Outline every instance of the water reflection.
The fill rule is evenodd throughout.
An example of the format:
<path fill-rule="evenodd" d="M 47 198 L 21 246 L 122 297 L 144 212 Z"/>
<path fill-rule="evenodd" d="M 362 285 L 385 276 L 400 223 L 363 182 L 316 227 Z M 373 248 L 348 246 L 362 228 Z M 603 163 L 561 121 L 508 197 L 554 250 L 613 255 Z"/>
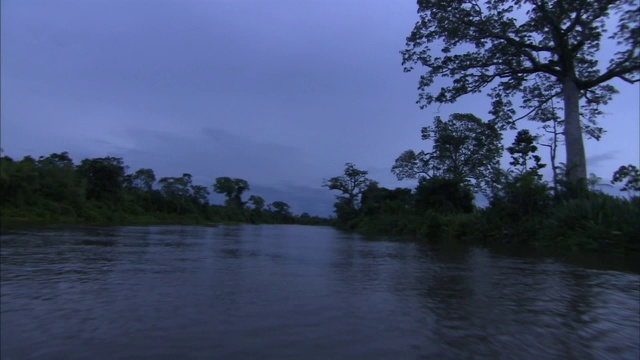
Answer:
<path fill-rule="evenodd" d="M 483 358 L 528 359 L 637 359 L 640 354 L 639 276 L 611 271 L 590 270 L 541 257 L 513 256 L 480 248 L 436 247 L 365 239 L 328 228 L 292 226 L 224 226 L 219 228 L 168 227 L 81 228 L 18 232 L 2 235 L 0 251 L 1 358 L 274 358 L 342 358 L 365 359 L 414 358 L 437 359 Z"/>

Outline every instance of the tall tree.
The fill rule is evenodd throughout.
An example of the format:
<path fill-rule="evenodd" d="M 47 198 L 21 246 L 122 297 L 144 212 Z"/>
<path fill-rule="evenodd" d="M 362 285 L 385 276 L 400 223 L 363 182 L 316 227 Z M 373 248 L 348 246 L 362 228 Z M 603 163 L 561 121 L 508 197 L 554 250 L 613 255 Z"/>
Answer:
<path fill-rule="evenodd" d="M 248 200 L 252 205 L 254 210 L 258 211 L 256 212 L 261 212 L 263 209 L 265 205 L 265 201 L 262 197 L 255 195 L 251 195 Z"/>
<path fill-rule="evenodd" d="M 218 177 L 213 185 L 213 191 L 219 194 L 223 194 L 226 198 L 226 204 L 233 206 L 244 207 L 244 203 L 241 198 L 244 192 L 250 190 L 249 184 L 246 180 L 237 178 L 223 177 Z"/>
<path fill-rule="evenodd" d="M 159 179 L 158 182 L 161 187 L 160 191 L 165 197 L 168 200 L 174 204 L 177 213 L 184 213 L 186 205 L 192 197 L 192 175 L 188 173 L 183 173 L 181 177 L 164 177 Z"/>
<path fill-rule="evenodd" d="M 322 186 L 332 190 L 337 190 L 341 192 L 341 195 L 336 196 L 338 199 L 340 204 L 345 206 L 349 210 L 354 211 L 359 208 L 360 195 L 370 186 L 377 183 L 374 181 L 367 178 L 368 172 L 366 171 L 357 169 L 353 163 L 346 163 L 343 175 L 324 180 Z"/>
<path fill-rule="evenodd" d="M 81 185 L 77 175 L 74 163 L 66 151 L 61 153 L 54 153 L 46 157 L 42 156 L 37 160 L 37 166 L 40 188 L 40 194 L 45 198 L 56 201 L 70 203 L 78 205 L 83 201 L 85 196 L 84 189 Z"/>
<path fill-rule="evenodd" d="M 84 159 L 77 167 L 78 172 L 87 182 L 87 198 L 94 199 L 102 201 L 115 202 L 119 199 L 124 182 L 127 167 L 125 166 L 122 158 L 112 157 L 105 157 L 103 158 Z"/>
<path fill-rule="evenodd" d="M 151 191 L 154 183 L 156 180 L 155 172 L 151 169 L 145 168 L 137 170 L 134 174 L 128 175 L 127 174 L 129 185 L 134 188 L 145 191 Z"/>
<path fill-rule="evenodd" d="M 281 223 L 288 223 L 293 221 L 293 215 L 290 210 L 290 205 L 282 201 L 275 201 L 268 205 L 276 217 L 277 221 Z"/>
<path fill-rule="evenodd" d="M 493 86 L 490 93 L 495 120 L 511 125 L 516 112 L 510 99 L 518 94 L 523 94 L 523 105 L 537 108 L 560 96 L 564 105 L 564 129 L 568 174 L 569 180 L 577 184 L 586 179 L 586 163 L 582 128 L 580 122 L 580 102 L 595 105 L 605 104 L 616 91 L 608 82 L 617 78 L 629 83 L 640 82 L 640 8 L 634 0 L 450 0 L 418 0 L 418 11 L 420 18 L 407 40 L 407 48 L 402 52 L 405 71 L 412 71 L 414 65 L 419 64 L 428 68 L 419 81 L 420 96 L 418 101 L 423 107 L 433 103 L 452 103 L 463 95 L 481 92 L 486 86 Z M 598 67 L 597 57 L 606 32 L 609 17 L 617 21 L 617 28 L 607 39 L 616 44 L 620 49 L 611 55 L 606 66 Z M 434 93 L 430 89 L 436 78 L 451 77 L 453 82 Z M 540 76 L 547 83 L 555 84 L 556 92 L 540 91 Z M 431 50 L 434 45 L 438 46 L 441 54 Z"/>
<path fill-rule="evenodd" d="M 502 137 L 500 133 L 494 125 L 483 121 L 471 114 L 454 114 L 445 122 L 439 117 L 435 118 L 433 126 L 422 127 L 422 140 L 433 140 L 433 147 L 431 152 L 420 151 L 417 155 L 413 150 L 407 150 L 397 158 L 391 170 L 399 180 L 422 178 L 440 178 L 453 179 L 475 183 L 479 189 L 485 181 L 491 178 L 492 173 L 499 165 L 499 159 L 503 150 L 501 143 Z"/>

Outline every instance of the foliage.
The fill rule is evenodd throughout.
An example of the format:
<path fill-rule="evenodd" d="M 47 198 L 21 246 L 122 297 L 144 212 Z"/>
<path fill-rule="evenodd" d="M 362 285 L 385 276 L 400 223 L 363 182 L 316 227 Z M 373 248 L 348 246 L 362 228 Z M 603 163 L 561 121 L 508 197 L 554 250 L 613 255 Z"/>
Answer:
<path fill-rule="evenodd" d="M 624 191 L 636 192 L 640 192 L 640 170 L 636 166 L 629 164 L 631 165 L 622 166 L 614 172 L 613 178 L 611 182 L 612 184 L 617 183 L 625 182 L 625 183 L 621 190 Z"/>
<path fill-rule="evenodd" d="M 547 218 L 539 241 L 543 244 L 549 246 L 569 248 L 567 250 L 610 250 L 615 251 L 640 250 L 640 198 L 636 198 L 631 201 L 596 192 L 590 194 L 590 196 L 563 202 L 553 208 Z"/>
<path fill-rule="evenodd" d="M 324 180 L 322 186 L 326 187 L 330 190 L 337 190 L 342 193 L 336 196 L 338 201 L 334 204 L 339 221 L 347 222 L 356 217 L 360 207 L 360 196 L 368 187 L 377 183 L 367 178 L 368 172 L 366 171 L 357 169 L 353 163 L 346 163 L 343 175 Z"/>
<path fill-rule="evenodd" d="M 362 214 L 368 216 L 379 214 L 383 215 L 388 214 L 404 213 L 413 208 L 413 195 L 410 189 L 402 188 L 398 188 L 391 190 L 383 187 L 379 187 L 377 183 L 373 183 L 363 191 L 361 199 L 362 210 Z"/>
<path fill-rule="evenodd" d="M 265 205 L 265 201 L 262 197 L 255 195 L 251 195 L 248 200 L 252 205 L 254 210 L 261 211 L 262 211 Z"/>
<path fill-rule="evenodd" d="M 277 218 L 279 223 L 291 223 L 293 220 L 293 215 L 290 210 L 290 206 L 286 203 L 281 201 L 274 201 L 269 206 L 273 214 Z"/>
<path fill-rule="evenodd" d="M 526 172 L 514 175 L 506 172 L 499 188 L 492 195 L 490 202 L 490 208 L 494 215 L 498 217 L 508 224 L 516 224 L 523 219 L 544 214 L 552 206 L 552 200 L 551 189 L 546 183 L 541 181 L 535 172 Z"/>
<path fill-rule="evenodd" d="M 458 0 L 444 2 L 437 0 L 418 0 L 418 11 L 420 18 L 407 40 L 407 47 L 402 52 L 405 71 L 412 71 L 415 64 L 426 68 L 419 81 L 420 96 L 418 101 L 423 107 L 433 103 L 452 103 L 464 95 L 480 92 L 491 85 L 492 114 L 496 123 L 513 126 L 515 113 L 511 99 L 518 94 L 522 95 L 523 105 L 532 109 L 525 116 L 532 114 L 557 97 L 562 97 L 565 113 L 564 128 L 569 180 L 575 183 L 586 177 L 586 164 L 580 116 L 580 100 L 595 108 L 606 103 L 616 91 L 608 82 L 615 78 L 631 83 L 640 82 L 640 10 L 633 0 L 610 1 L 606 0 L 583 1 L 493 0 L 476 1 Z M 619 46 L 619 51 L 613 52 L 606 67 L 599 67 L 596 55 L 603 43 L 609 17 L 617 20 L 617 30 L 607 38 Z M 434 93 L 430 91 L 435 80 L 441 77 L 450 77 L 453 81 Z M 551 84 L 550 88 L 543 88 L 543 84 Z M 433 50 L 434 45 L 438 47 L 440 53 Z"/>
<path fill-rule="evenodd" d="M 511 156 L 512 160 L 509 164 L 518 168 L 520 173 L 528 172 L 532 172 L 538 175 L 539 170 L 543 169 L 546 165 L 541 163 L 541 157 L 534 154 L 537 150 L 535 143 L 539 137 L 531 135 L 530 130 L 524 129 L 519 131 L 518 131 L 512 145 L 507 148 L 507 150 Z M 534 163 L 529 167 L 529 161 Z"/>
<path fill-rule="evenodd" d="M 237 178 L 223 177 L 218 177 L 213 185 L 214 192 L 225 195 L 226 199 L 226 204 L 229 206 L 235 206 L 241 208 L 246 204 L 242 201 L 241 197 L 244 192 L 250 190 L 249 184 L 246 180 Z"/>
<path fill-rule="evenodd" d="M 131 174 L 126 174 L 127 167 L 121 158 L 112 157 L 85 159 L 76 167 L 67 151 L 39 157 L 37 161 L 29 155 L 18 162 L 7 156 L 0 157 L 0 190 L 2 194 L 0 217 L 3 226 L 9 224 L 54 223 L 133 224 L 158 224 L 162 223 L 181 224 L 221 222 L 292 223 L 302 222 L 312 225 L 327 224 L 329 220 L 308 214 L 304 218 L 294 216 L 288 204 L 275 200 L 273 211 L 263 211 L 265 200 L 254 194 L 250 199 L 261 212 L 256 216 L 246 213 L 241 198 L 242 193 L 249 188 L 249 184 L 243 179 L 231 179 L 230 201 L 224 206 L 209 204 L 209 190 L 204 186 L 194 184 L 192 176 L 186 172 L 179 177 L 163 177 L 156 182 L 153 169 L 140 169 Z"/>
<path fill-rule="evenodd" d="M 474 196 L 471 190 L 460 179 L 433 178 L 431 179 L 421 179 L 415 191 L 415 211 L 419 214 L 429 211 L 434 211 L 440 213 L 469 213 L 473 211 L 474 207 L 473 202 Z"/>
<path fill-rule="evenodd" d="M 105 158 L 83 159 L 78 167 L 78 174 L 87 182 L 87 191 L 86 189 L 87 198 L 102 201 L 115 201 L 119 200 L 123 186 L 123 181 L 125 177 L 126 169 L 122 158 L 112 157 L 103 157 Z"/>
<path fill-rule="evenodd" d="M 134 174 L 130 174 L 125 177 L 125 181 L 129 188 L 135 188 L 144 191 L 151 191 L 156 179 L 155 172 L 151 169 L 144 169 L 144 168 L 136 171 Z"/>
<path fill-rule="evenodd" d="M 399 180 L 421 178 L 436 178 L 455 179 L 473 182 L 478 189 L 486 186 L 486 180 L 490 178 L 492 173 L 498 166 L 500 157 L 503 149 L 501 143 L 502 136 L 493 124 L 484 122 L 471 114 L 452 114 L 446 122 L 439 117 L 434 118 L 434 126 L 422 127 L 422 140 L 433 140 L 433 147 L 431 152 L 420 151 L 417 155 L 413 150 L 406 151 L 397 158 L 391 170 Z"/>

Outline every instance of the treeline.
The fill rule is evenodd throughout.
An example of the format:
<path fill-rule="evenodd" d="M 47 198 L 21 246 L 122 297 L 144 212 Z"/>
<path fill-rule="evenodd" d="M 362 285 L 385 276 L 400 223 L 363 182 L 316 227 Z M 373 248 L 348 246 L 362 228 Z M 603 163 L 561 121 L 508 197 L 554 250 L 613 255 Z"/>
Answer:
<path fill-rule="evenodd" d="M 69 223 L 132 224 L 175 223 L 181 224 L 231 222 L 254 223 L 315 224 L 326 224 L 328 220 L 304 213 L 298 216 L 292 213 L 289 205 L 282 201 L 267 202 L 260 196 L 252 195 L 244 202 L 241 196 L 251 188 L 246 180 L 218 177 L 212 187 L 213 192 L 225 195 L 225 205 L 209 204 L 209 187 L 193 184 L 192 175 L 185 173 L 178 177 L 164 177 L 157 179 L 153 170 L 144 168 L 130 173 L 122 158 L 108 157 L 85 159 L 76 165 L 66 151 L 36 158 L 29 156 L 17 161 L 7 156 L 0 157 L 0 185 L 1 197 L 0 214 L 3 225 L 15 223 Z"/>
<path fill-rule="evenodd" d="M 422 128 L 423 139 L 434 141 L 431 152 L 407 150 L 398 157 L 391 170 L 400 179 L 418 179 L 418 185 L 413 189 L 406 188 L 386 189 L 367 177 L 368 172 L 356 168 L 354 164 L 347 163 L 343 175 L 324 180 L 323 186 L 340 192 L 335 203 L 336 225 L 343 229 L 354 230 L 362 233 L 413 236 L 426 240 L 473 244 L 482 243 L 518 243 L 567 250 L 602 250 L 622 252 L 628 250 L 640 250 L 640 198 L 636 195 L 640 190 L 640 170 L 633 165 L 621 166 L 613 175 L 610 183 L 623 183 L 622 190 L 631 194 L 626 198 L 611 196 L 597 190 L 603 180 L 593 174 L 584 182 L 576 183 L 569 180 L 563 163 L 554 167 L 552 181 L 545 181 L 540 171 L 547 166 L 536 153 L 538 138 L 526 130 L 519 131 L 513 143 L 505 149 L 502 144 L 502 134 L 490 123 L 484 122 L 470 114 L 454 114 L 446 121 L 436 118 L 433 126 Z M 480 208 L 474 205 L 474 198 L 479 192 L 488 199 L 488 206 Z M 510 169 L 500 169 L 500 160 L 506 149 L 511 158 Z"/>

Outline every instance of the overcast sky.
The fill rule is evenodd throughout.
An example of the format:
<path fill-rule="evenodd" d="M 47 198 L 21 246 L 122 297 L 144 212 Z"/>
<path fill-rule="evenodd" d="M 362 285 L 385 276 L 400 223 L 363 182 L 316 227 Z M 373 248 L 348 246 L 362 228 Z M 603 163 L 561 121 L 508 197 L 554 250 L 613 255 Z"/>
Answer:
<path fill-rule="evenodd" d="M 192 173 L 195 183 L 210 186 L 218 176 L 246 178 L 254 192 L 269 201 L 281 200 L 290 204 L 294 213 L 331 214 L 334 195 L 320 186 L 324 178 L 340 175 L 346 162 L 353 162 L 384 186 L 415 186 L 412 182 L 397 182 L 389 171 L 396 157 L 405 149 L 428 149 L 428 143 L 420 141 L 420 127 L 429 125 L 435 115 L 447 116 L 454 112 L 471 112 L 487 120 L 488 100 L 485 95 L 469 95 L 458 103 L 420 110 L 417 105 L 417 74 L 403 74 L 399 51 L 417 18 L 415 0 L 272 0 L 268 1 L 206 0 L 1 0 L 1 145 L 6 155 L 16 158 L 68 151 L 76 163 L 87 157 L 121 156 L 133 172 L 139 168 L 154 168 L 157 178 Z M 639 86 L 613 81 L 621 93 L 610 103 L 601 122 L 608 132 L 600 142 L 587 141 L 588 170 L 608 180 L 620 164 L 639 164 Z"/>

